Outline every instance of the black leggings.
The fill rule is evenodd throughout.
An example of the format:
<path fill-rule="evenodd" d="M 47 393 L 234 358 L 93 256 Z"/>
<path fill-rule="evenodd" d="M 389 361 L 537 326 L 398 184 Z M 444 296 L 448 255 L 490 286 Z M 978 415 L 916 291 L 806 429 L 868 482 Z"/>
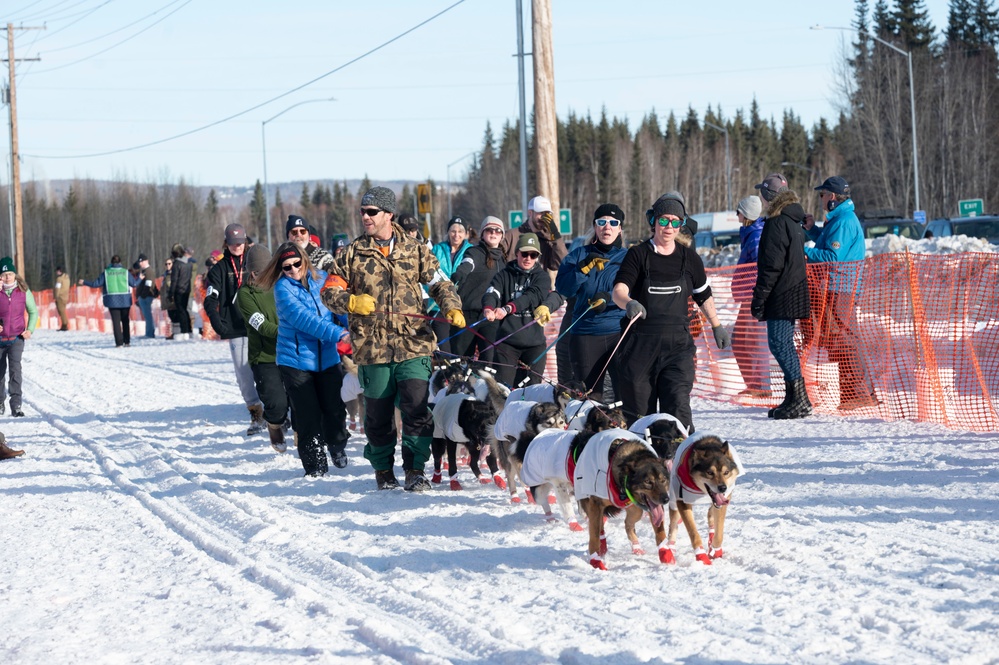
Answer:
<path fill-rule="evenodd" d="M 511 388 L 518 384 L 526 378 L 530 378 L 525 385 L 540 383 L 541 379 L 546 367 L 547 353 L 543 353 L 545 349 L 545 344 L 521 348 L 514 347 L 502 342 L 496 347 L 494 360 L 497 365 L 497 380 Z M 519 366 L 520 360 L 530 366 L 533 373 Z"/>

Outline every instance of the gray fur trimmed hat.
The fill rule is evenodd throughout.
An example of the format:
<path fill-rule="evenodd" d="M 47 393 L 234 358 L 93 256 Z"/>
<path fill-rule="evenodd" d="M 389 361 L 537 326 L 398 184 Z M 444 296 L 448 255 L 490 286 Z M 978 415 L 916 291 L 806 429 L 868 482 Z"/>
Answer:
<path fill-rule="evenodd" d="M 396 197 L 394 192 L 387 187 L 376 186 L 369 189 L 363 196 L 360 204 L 362 207 L 373 206 L 390 213 L 396 213 Z"/>

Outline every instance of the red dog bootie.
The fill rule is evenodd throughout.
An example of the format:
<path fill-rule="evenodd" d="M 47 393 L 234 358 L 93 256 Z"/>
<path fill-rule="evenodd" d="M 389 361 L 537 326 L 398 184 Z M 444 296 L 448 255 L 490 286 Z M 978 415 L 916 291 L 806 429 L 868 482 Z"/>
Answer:
<path fill-rule="evenodd" d="M 458 491 L 462 490 L 462 486 L 455 476 L 450 479 L 450 489 L 453 491 Z"/>
<path fill-rule="evenodd" d="M 607 544 L 606 535 L 602 532 L 600 535 L 599 547 L 598 552 L 600 556 L 606 555 L 607 551 Z"/>
<path fill-rule="evenodd" d="M 569 522 L 569 526 L 570 530 L 576 532 L 580 532 L 584 530 L 584 527 L 581 526 L 578 521 L 573 520 Z"/>
<path fill-rule="evenodd" d="M 487 484 L 491 484 L 493 481 L 492 477 L 488 475 L 481 475 L 483 476 L 479 476 L 479 482 L 484 485 Z"/>
<path fill-rule="evenodd" d="M 661 563 L 669 565 L 675 565 L 676 561 L 674 553 L 670 546 L 659 547 L 659 558 Z"/>
<path fill-rule="evenodd" d="M 441 470 L 434 470 L 431 480 L 432 483 L 439 484 L 442 482 L 442 474 Z"/>
<path fill-rule="evenodd" d="M 708 554 L 707 554 L 703 548 L 698 548 L 695 552 L 695 559 L 706 565 L 711 565 L 712 561 Z"/>
<path fill-rule="evenodd" d="M 591 554 L 589 562 L 592 567 L 596 569 L 606 571 L 607 569 L 601 555 L 597 554 Z"/>
<path fill-rule="evenodd" d="M 493 480 L 497 486 L 501 489 L 507 489 L 507 484 L 506 482 L 499 473 L 493 474 Z"/>
<path fill-rule="evenodd" d="M 708 553 L 711 559 L 719 559 L 723 558 L 723 549 L 720 547 L 716 549 L 712 546 L 709 546 Z"/>

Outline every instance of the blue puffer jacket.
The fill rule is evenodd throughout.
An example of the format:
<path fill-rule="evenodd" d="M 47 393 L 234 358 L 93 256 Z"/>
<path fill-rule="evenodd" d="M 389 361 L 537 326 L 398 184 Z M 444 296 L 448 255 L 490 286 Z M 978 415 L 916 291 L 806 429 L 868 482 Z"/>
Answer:
<path fill-rule="evenodd" d="M 321 303 L 320 290 L 327 276 L 324 271 L 317 271 L 318 278 L 308 278 L 309 288 L 305 288 L 300 282 L 284 275 L 280 277 L 274 287 L 274 294 L 278 317 L 277 355 L 276 360 L 278 365 L 306 371 L 318 372 L 336 365 L 341 361 L 335 344 L 348 331 L 335 323 L 333 313 Z"/>
<path fill-rule="evenodd" d="M 760 240 L 767 217 L 761 217 L 751 224 L 740 228 L 740 234 L 741 252 L 732 279 L 732 289 L 733 297 L 740 301 L 747 301 L 751 298 L 756 276 L 756 265 L 758 260 Z"/>
<path fill-rule="evenodd" d="M 628 249 L 621 247 L 613 247 L 607 252 L 601 252 L 593 242 L 573 249 L 561 263 L 556 278 L 555 286 L 558 293 L 567 298 L 576 297 L 571 321 L 575 321 L 587 310 L 590 301 L 600 292 L 612 294 L 616 276 Z M 581 335 L 608 335 L 621 333 L 620 321 L 626 313 L 611 301 L 607 303 L 606 309 L 599 314 L 589 313 L 572 328 L 572 334 Z M 592 270 L 586 275 L 579 268 L 592 256 L 599 256 L 609 260 L 602 270 Z"/>
<path fill-rule="evenodd" d="M 866 250 L 862 226 L 854 210 L 854 201 L 847 199 L 835 207 L 827 216 L 827 221 L 821 229 L 814 227 L 807 233 L 808 237 L 815 241 L 815 247 L 804 249 L 806 256 L 810 262 L 827 262 L 832 263 L 855 262 L 864 261 Z M 830 275 L 830 290 L 841 292 L 850 292 L 858 286 L 857 277 L 860 267 L 858 263 L 850 266 L 840 266 L 832 269 Z"/>

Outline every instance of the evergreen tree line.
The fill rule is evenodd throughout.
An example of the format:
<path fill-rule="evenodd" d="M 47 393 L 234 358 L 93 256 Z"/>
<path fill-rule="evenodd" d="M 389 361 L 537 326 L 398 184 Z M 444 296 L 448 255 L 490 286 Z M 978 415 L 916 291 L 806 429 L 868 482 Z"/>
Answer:
<path fill-rule="evenodd" d="M 920 206 L 931 218 L 957 215 L 958 199 L 984 198 L 986 211 L 996 211 L 991 193 L 999 184 L 996 144 L 999 94 L 996 51 L 999 17 L 992 0 L 951 0 L 947 28 L 938 34 L 930 22 L 923 0 L 878 0 L 871 9 L 866 0 L 857 0 L 851 57 L 843 65 L 834 124 L 822 119 L 807 129 L 790 108 L 778 119 L 763 117 L 755 100 L 730 116 L 710 106 L 702 117 L 691 107 L 684 116 L 647 114 L 633 131 L 625 119 L 572 114 L 557 124 L 561 207 L 572 209 L 576 233 L 588 230 L 588 217 L 601 202 L 618 202 L 626 211 L 625 231 L 633 238 L 645 235 L 644 211 L 664 191 L 678 190 L 685 196 L 689 213 L 727 210 L 725 134 L 714 127 L 723 127 L 728 131 L 733 206 L 771 171 L 783 172 L 808 209 L 817 210 L 818 200 L 811 189 L 830 175 L 843 175 L 850 182 L 858 210 L 888 209 L 911 216 L 915 201 L 908 59 L 873 36 L 912 54 L 920 179 Z M 497 134 L 489 124 L 464 187 L 454 195 L 454 210 L 474 220 L 490 214 L 506 219 L 507 211 L 520 208 L 519 123 L 507 122 Z M 534 195 L 535 139 L 529 131 L 529 190 Z"/>
<path fill-rule="evenodd" d="M 653 109 L 632 129 L 626 119 L 571 113 L 558 124 L 561 207 L 572 208 L 576 234 L 589 230 L 588 217 L 601 202 L 617 202 L 627 213 L 625 232 L 630 239 L 645 236 L 644 210 L 663 192 L 676 189 L 685 196 L 689 213 L 728 209 L 727 183 L 730 172 L 732 206 L 771 171 L 782 171 L 811 211 L 818 208 L 812 188 L 829 175 L 841 174 L 850 181 L 859 210 L 890 209 L 909 215 L 915 206 L 908 59 L 871 36 L 911 53 L 917 123 L 921 206 L 930 218 L 956 215 L 958 199 L 984 198 L 986 211 L 995 211 L 991 193 L 999 184 L 999 155 L 995 149 L 997 133 L 999 11 L 992 0 L 951 0 L 947 27 L 938 33 L 929 20 L 922 0 L 877 0 L 871 8 L 866 0 L 857 0 L 853 26 L 858 32 L 842 70 L 838 115 L 833 124 L 822 118 L 809 129 L 790 108 L 778 119 L 763 117 L 755 100 L 729 117 L 719 107 L 661 118 Z M 177 242 L 194 248 L 199 261 L 221 245 L 224 226 L 239 221 L 254 238 L 266 241 L 266 206 L 263 186 L 257 180 L 250 205 L 234 207 L 220 202 L 217 193 L 185 184 L 78 180 L 60 202 L 28 182 L 23 191 L 26 278 L 33 288 L 51 288 L 55 265 L 64 265 L 72 277 L 96 275 L 115 253 L 129 266 L 142 251 L 158 266 Z M 466 181 L 447 189 L 433 185 L 432 239 L 441 240 L 450 198 L 452 212 L 467 218 L 474 229 L 486 214 L 506 219 L 508 211 L 520 208 L 519 124 L 507 121 L 497 135 L 489 124 Z M 286 200 L 279 189 L 271 205 L 272 244 L 283 240 L 286 216 L 299 213 L 314 225 L 325 245 L 334 233 L 360 234 L 359 199 L 372 183 L 367 177 L 354 192 L 343 182 L 319 181 Z M 414 194 L 407 185 L 399 196 L 400 213 L 414 211 Z M 529 190 L 534 195 L 534 136 L 529 132 Z M 0 191 L 0 220 L 8 221 L 7 191 Z M 731 168 L 726 168 L 724 131 L 728 133 Z M 6 233 L 0 233 L 0 247 L 11 247 Z"/>

